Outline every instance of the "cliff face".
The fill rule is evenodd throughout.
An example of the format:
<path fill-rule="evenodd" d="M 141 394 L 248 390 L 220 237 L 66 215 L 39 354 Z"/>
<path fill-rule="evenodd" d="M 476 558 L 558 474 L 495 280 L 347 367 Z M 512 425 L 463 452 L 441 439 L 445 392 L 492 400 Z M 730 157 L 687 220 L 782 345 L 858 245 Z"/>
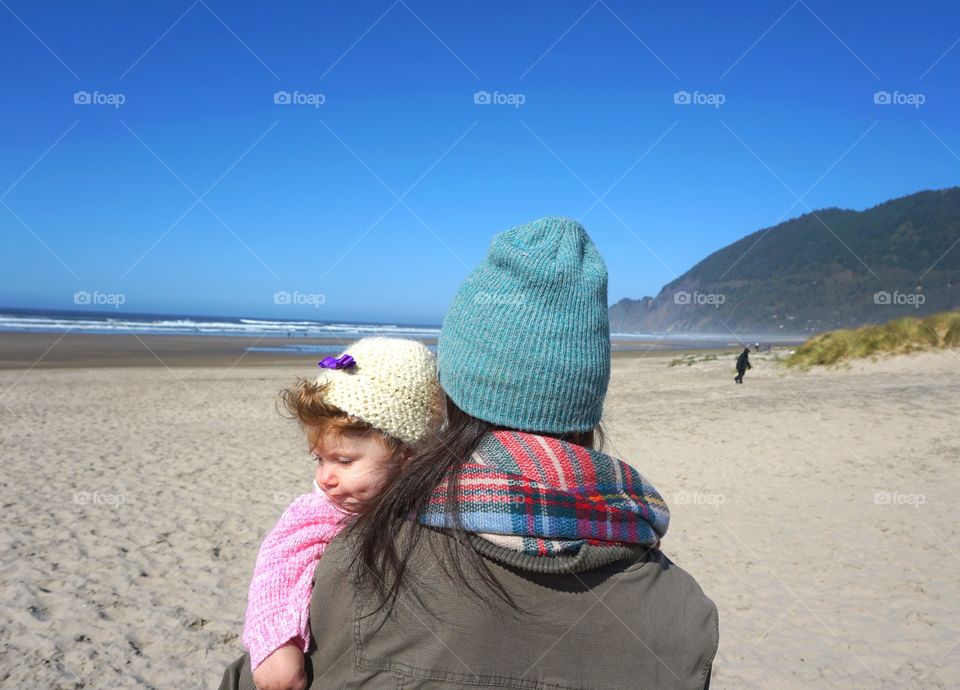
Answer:
<path fill-rule="evenodd" d="M 610 307 L 611 330 L 618 332 L 808 333 L 885 321 L 904 315 L 924 315 L 960 307 L 960 188 L 923 192 L 892 200 L 861 212 L 833 208 L 812 212 L 770 228 L 761 229 L 708 256 L 653 297 L 624 299 Z"/>

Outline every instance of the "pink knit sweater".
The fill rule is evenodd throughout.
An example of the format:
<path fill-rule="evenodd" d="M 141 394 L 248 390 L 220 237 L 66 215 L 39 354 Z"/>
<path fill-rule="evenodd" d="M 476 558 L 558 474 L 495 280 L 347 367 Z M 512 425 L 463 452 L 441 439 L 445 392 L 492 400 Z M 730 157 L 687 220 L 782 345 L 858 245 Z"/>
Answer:
<path fill-rule="evenodd" d="M 327 546 L 344 527 L 346 518 L 352 515 L 334 504 L 321 492 L 316 491 L 297 498 L 284 512 L 277 524 L 264 540 L 259 551 L 249 593 L 242 641 L 250 654 L 251 668 L 255 670 L 261 662 L 280 647 L 291 641 L 305 653 L 310 645 L 309 612 L 313 578 L 316 566 Z"/>

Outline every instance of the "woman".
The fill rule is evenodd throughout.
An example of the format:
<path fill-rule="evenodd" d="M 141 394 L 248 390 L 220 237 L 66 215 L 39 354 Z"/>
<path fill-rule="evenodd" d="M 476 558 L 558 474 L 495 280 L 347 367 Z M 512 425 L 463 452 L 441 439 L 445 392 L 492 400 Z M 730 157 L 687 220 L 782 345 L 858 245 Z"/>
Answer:
<path fill-rule="evenodd" d="M 750 351 L 749 347 L 745 347 L 744 349 L 738 357 L 736 364 L 737 375 L 735 378 L 735 383 L 742 384 L 744 375 L 747 370 L 753 368 L 749 361 L 749 355 Z"/>
<path fill-rule="evenodd" d="M 307 657 L 308 687 L 439 688 L 707 688 L 718 641 L 717 609 L 693 579 L 658 550 L 669 516 L 660 495 L 631 466 L 601 452 L 600 418 L 610 372 L 606 266 L 593 243 L 576 221 L 550 216 L 508 231 L 494 238 L 486 258 L 461 287 L 445 319 L 438 344 L 438 369 L 448 408 L 445 427 L 353 527 L 330 545 L 316 576 L 310 621 L 316 647 Z M 227 669 L 221 688 L 253 688 L 243 658 Z"/>

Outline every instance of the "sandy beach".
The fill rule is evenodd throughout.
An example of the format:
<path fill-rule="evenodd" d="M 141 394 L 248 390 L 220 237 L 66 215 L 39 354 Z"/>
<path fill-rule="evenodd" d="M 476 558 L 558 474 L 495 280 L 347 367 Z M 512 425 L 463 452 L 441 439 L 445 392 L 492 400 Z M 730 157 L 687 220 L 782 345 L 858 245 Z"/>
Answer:
<path fill-rule="evenodd" d="M 629 353 L 615 357 L 605 416 L 609 450 L 629 460 L 663 493 L 672 510 L 672 524 L 662 548 L 674 561 L 694 575 L 720 608 L 721 644 L 714 671 L 714 688 L 947 688 L 960 686 L 960 542 L 955 506 L 960 484 L 957 404 L 960 399 L 960 354 L 954 351 L 859 363 L 843 370 L 796 372 L 776 365 L 777 352 L 755 356 L 743 386 L 733 384 L 733 352 L 689 365 L 669 366 L 676 353 Z M 277 389 L 314 370 L 313 359 L 274 358 L 267 361 L 230 353 L 198 361 L 163 353 L 154 366 L 76 366 L 93 360 L 58 358 L 56 345 L 36 368 L 21 362 L 4 335 L 0 381 L 0 436 L 6 472 L 2 475 L 3 624 L 0 628 L 0 686 L 14 688 L 206 688 L 215 686 L 225 663 L 238 655 L 246 589 L 259 541 L 291 499 L 308 488 L 311 466 L 295 428 L 274 410 Z M 654 634 L 639 623 L 624 635 Z"/>
<path fill-rule="evenodd" d="M 11 332 L 0 334 L 0 369 L 110 367 L 192 367 L 201 366 L 224 367 L 275 365 L 290 365 L 296 362 L 310 361 L 312 354 L 295 355 L 290 352 L 296 348 L 323 350 L 325 354 L 341 351 L 350 341 L 339 338 L 301 338 L 186 335 L 163 335 L 60 333 Z M 423 338 L 425 345 L 435 345 L 436 338 Z"/>

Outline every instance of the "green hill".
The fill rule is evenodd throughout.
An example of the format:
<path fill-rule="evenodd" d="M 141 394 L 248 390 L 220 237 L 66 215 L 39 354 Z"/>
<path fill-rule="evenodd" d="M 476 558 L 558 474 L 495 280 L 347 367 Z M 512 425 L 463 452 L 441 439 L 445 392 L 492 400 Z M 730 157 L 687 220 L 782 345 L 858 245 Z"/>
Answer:
<path fill-rule="evenodd" d="M 802 334 L 874 323 L 908 315 L 921 316 L 960 307 L 960 187 L 934 191 L 926 191 L 895 199 L 861 212 L 834 208 L 819 210 L 751 234 L 705 258 L 680 277 L 665 286 L 657 297 L 621 301 L 610 308 L 611 329 L 622 332 L 733 332 L 739 334 L 787 333 Z"/>

